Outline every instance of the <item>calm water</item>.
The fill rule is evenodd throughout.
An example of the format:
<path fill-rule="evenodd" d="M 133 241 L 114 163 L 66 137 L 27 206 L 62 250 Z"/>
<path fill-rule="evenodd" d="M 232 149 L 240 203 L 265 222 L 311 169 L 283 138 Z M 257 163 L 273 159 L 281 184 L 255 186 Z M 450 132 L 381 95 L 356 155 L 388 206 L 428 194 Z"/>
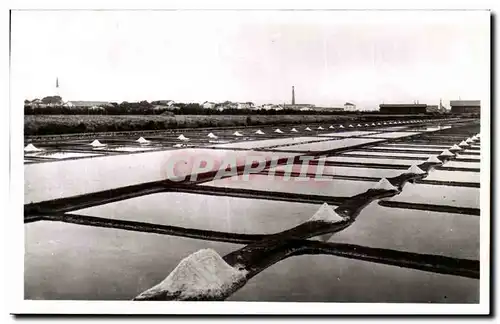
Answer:
<path fill-rule="evenodd" d="M 270 177 L 266 175 L 260 175 L 256 174 L 249 177 L 250 181 L 243 180 L 242 176 L 238 176 L 211 181 L 199 184 L 203 186 L 207 185 L 211 186 L 231 188 L 252 189 L 266 191 L 271 191 L 318 195 L 349 197 L 364 192 L 375 185 L 375 182 L 363 181 L 339 180 L 338 179 L 322 181 L 309 178 L 291 178 L 287 181 L 281 177 Z"/>
<path fill-rule="evenodd" d="M 368 137 L 381 138 L 388 138 L 390 139 L 395 138 L 399 138 L 406 137 L 412 135 L 418 134 L 421 132 L 390 132 L 386 133 L 383 133 L 371 135 L 366 136 Z"/>
<path fill-rule="evenodd" d="M 377 178 L 398 176 L 404 172 L 404 170 L 379 169 L 371 168 L 360 168 L 333 166 L 325 166 L 319 167 L 315 165 L 309 165 L 306 169 L 308 173 L 317 174 L 319 175 L 317 176 L 326 175 L 353 176 L 356 177 L 373 177 Z M 300 173 L 302 168 L 302 164 L 295 164 L 291 165 L 282 165 L 269 169 L 284 172 L 295 172 Z"/>
<path fill-rule="evenodd" d="M 225 148 L 263 148 L 278 145 L 284 145 L 301 143 L 314 141 L 319 140 L 325 140 L 325 138 L 319 137 L 297 137 L 295 138 L 273 139 L 254 141 L 250 141 L 233 143 L 214 145 L 214 147 Z"/>
<path fill-rule="evenodd" d="M 242 247 L 242 245 L 61 223 L 44 221 L 25 224 L 25 298 L 30 299 L 128 300 L 164 279 L 185 256 L 204 248 L 212 248 L 222 256 Z M 325 255 L 307 255 L 286 259 L 263 271 L 232 296 L 228 300 L 284 301 L 402 302 L 479 302 L 479 280 L 424 272 Z M 80 210 L 74 212 L 86 215 L 240 233 L 275 233 L 307 221 L 320 205 L 179 193 L 160 193 Z M 358 217 L 355 224 L 332 237 L 330 241 L 471 259 L 479 259 L 479 217 L 472 216 L 382 207 L 372 202 Z M 200 150 L 196 149 L 145 153 L 134 155 L 38 164 L 25 166 L 26 191 L 25 202 L 38 201 L 155 180 L 163 178 L 162 163 L 173 154 L 197 154 L 201 152 L 221 159 L 235 152 L 227 150 Z M 237 177 L 209 182 L 204 185 L 335 196 L 350 196 L 363 192 L 373 186 L 374 182 L 334 180 L 321 182 L 311 181 L 278 181 L 263 175 L 253 175 L 250 182 Z M 395 200 L 479 208 L 479 189 L 417 184 L 408 184 Z M 348 175 L 385 176 L 400 174 L 400 170 L 346 168 L 330 168 L 331 173 Z M 374 159 L 359 159 L 374 163 Z M 468 172 L 454 172 L 470 176 Z M 240 154 L 253 154 L 251 150 Z M 352 144 L 354 139 L 346 139 Z"/>
<path fill-rule="evenodd" d="M 391 158 L 366 158 L 362 157 L 332 156 L 333 157 L 328 157 L 324 159 L 325 161 L 339 162 L 360 163 L 367 163 L 384 164 L 403 165 L 410 166 L 414 164 L 419 164 L 424 161 L 416 159 L 415 160 L 405 159 L 400 160 Z M 323 159 L 317 159 L 322 161 Z"/>
<path fill-rule="evenodd" d="M 382 140 L 373 139 L 349 138 L 347 139 L 343 139 L 327 141 L 312 143 L 300 144 L 283 147 L 275 148 L 275 150 L 289 151 L 293 152 L 294 151 L 324 151 L 341 148 L 348 147 L 368 143 L 374 143 Z"/>
<path fill-rule="evenodd" d="M 472 208 L 479 208 L 480 204 L 479 198 L 480 188 L 457 187 L 421 184 L 415 184 L 407 183 L 400 194 L 389 199 L 394 201 L 409 202 L 424 204 L 429 204 L 450 206 Z"/>
<path fill-rule="evenodd" d="M 187 164 L 176 169 L 176 175 L 187 175 L 193 172 L 192 165 L 197 158 L 215 161 L 234 160 L 240 165 L 244 165 L 246 156 L 259 156 L 271 160 L 298 155 L 294 153 L 281 152 L 217 150 L 209 149 L 180 149 L 178 150 L 160 151 L 118 156 L 107 156 L 85 159 L 25 165 L 24 170 L 25 182 L 24 203 L 36 202 L 72 196 L 148 182 L 166 179 L 169 161 L 177 159 L 186 159 Z"/>
<path fill-rule="evenodd" d="M 38 222 L 25 225 L 26 243 L 25 298 L 33 299 L 129 299 L 165 278 L 182 258 L 202 248 L 214 248 L 221 256 L 241 247 L 240 245 L 110 229 L 105 229 L 54 222 Z M 294 257 L 280 262 L 265 270 L 228 300 L 295 301 L 315 301 L 474 302 L 478 300 L 478 280 L 435 274 L 324 255 Z M 81 210 L 82 214 L 105 217 L 155 222 L 190 227 L 251 233 L 273 233 L 306 221 L 318 207 L 317 205 L 252 200 L 248 199 L 165 193 L 153 195 Z M 333 236 L 330 241 L 473 259 L 479 258 L 479 218 L 470 216 L 381 207 L 374 202 L 358 216 L 358 220 L 353 226 Z"/>

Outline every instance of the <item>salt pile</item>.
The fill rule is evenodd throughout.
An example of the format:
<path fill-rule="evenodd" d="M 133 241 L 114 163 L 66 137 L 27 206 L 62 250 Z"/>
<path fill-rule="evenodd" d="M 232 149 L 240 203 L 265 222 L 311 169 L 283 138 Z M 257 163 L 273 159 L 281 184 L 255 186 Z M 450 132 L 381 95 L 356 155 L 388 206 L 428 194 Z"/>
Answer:
<path fill-rule="evenodd" d="M 374 123 L 370 124 L 373 126 L 376 126 L 376 124 Z"/>
<path fill-rule="evenodd" d="M 473 141 L 477 141 L 479 138 L 475 135 L 471 138 Z"/>
<path fill-rule="evenodd" d="M 107 145 L 105 144 L 103 144 L 98 141 L 99 140 L 95 140 L 91 143 L 90 144 L 91 146 L 96 147 L 102 147 Z"/>
<path fill-rule="evenodd" d="M 473 143 L 473 142 L 472 138 L 468 138 L 465 142 L 469 144 L 472 143 Z"/>
<path fill-rule="evenodd" d="M 351 123 L 348 127 L 352 127 L 350 128 L 354 127 Z"/>
<path fill-rule="evenodd" d="M 332 125 L 329 126 L 330 129 L 334 129 L 334 126 Z"/>
<path fill-rule="evenodd" d="M 243 134 L 239 133 L 241 132 L 236 131 L 232 134 L 235 136 L 243 136 Z"/>
<path fill-rule="evenodd" d="M 463 147 L 468 146 L 470 145 L 464 141 L 460 142 L 462 143 L 458 143 L 460 144 L 458 145 L 462 147 L 463 145 Z"/>
<path fill-rule="evenodd" d="M 141 137 L 135 141 L 141 144 L 146 144 L 150 143 L 150 141 L 145 139 L 142 137 Z"/>
<path fill-rule="evenodd" d="M 274 131 L 276 133 L 283 133 L 283 130 L 282 132 L 279 128 Z"/>
<path fill-rule="evenodd" d="M 181 135 L 177 137 L 177 139 L 185 141 L 189 140 L 189 138 L 185 137 L 182 133 Z"/>
<path fill-rule="evenodd" d="M 305 129 L 306 131 L 310 131 L 312 130 L 308 127 L 306 127 Z"/>
<path fill-rule="evenodd" d="M 215 139 L 218 138 L 215 134 L 211 133 L 210 132 L 207 136 L 207 137 Z"/>
<path fill-rule="evenodd" d="M 344 221 L 344 218 L 334 211 L 333 208 L 326 203 L 324 203 L 309 220 L 310 221 L 320 221 L 330 223 L 335 223 L 339 222 Z"/>
<path fill-rule="evenodd" d="M 444 156 L 451 157 L 456 155 L 454 154 L 448 150 L 444 150 L 440 155 L 440 156 Z"/>
<path fill-rule="evenodd" d="M 321 130 L 325 129 L 324 128 L 320 126 L 316 129 Z"/>
<path fill-rule="evenodd" d="M 450 152 L 452 150 L 461 150 L 463 149 L 459 146 L 455 144 L 453 146 L 449 148 Z"/>
<path fill-rule="evenodd" d="M 258 130 L 254 133 L 257 134 L 261 135 L 266 134 L 264 132 L 259 129 L 260 130 Z"/>
<path fill-rule="evenodd" d="M 344 128 L 344 126 L 342 125 L 338 126 L 341 128 Z"/>
<path fill-rule="evenodd" d="M 211 249 L 202 249 L 190 255 L 181 261 L 178 265 L 162 282 L 138 295 L 135 300 L 151 299 L 159 295 L 170 296 L 174 296 L 178 300 L 194 299 L 205 300 L 223 299 L 229 295 L 235 287 L 243 284 L 246 280 L 246 271 L 235 269 L 225 262 L 217 252 Z"/>
<path fill-rule="evenodd" d="M 380 121 L 379 123 L 378 121 L 377 125 L 381 125 Z"/>
<path fill-rule="evenodd" d="M 398 191 L 398 188 L 397 188 L 389 182 L 386 178 L 382 178 L 372 189 L 392 190 L 394 190 Z"/>
<path fill-rule="evenodd" d="M 386 125 L 388 123 L 384 122 L 383 121 L 383 125 Z"/>
<path fill-rule="evenodd" d="M 407 173 L 418 174 L 425 174 L 426 172 L 421 169 L 415 164 L 413 164 L 407 171 L 409 172 Z"/>
<path fill-rule="evenodd" d="M 361 124 L 357 124 L 357 127 L 361 127 L 362 125 Z"/>
<path fill-rule="evenodd" d="M 44 150 L 36 147 L 32 144 L 28 144 L 24 149 L 24 152 L 39 152 Z"/>
<path fill-rule="evenodd" d="M 439 157 L 433 155 L 432 157 L 431 155 L 427 161 L 428 162 L 434 163 L 438 163 L 440 164 L 443 162 L 437 158 Z"/>
<path fill-rule="evenodd" d="M 296 128 L 292 128 L 291 131 L 292 132 L 298 132 Z"/>
<path fill-rule="evenodd" d="M 367 127 L 371 125 L 368 124 L 363 125 Z"/>

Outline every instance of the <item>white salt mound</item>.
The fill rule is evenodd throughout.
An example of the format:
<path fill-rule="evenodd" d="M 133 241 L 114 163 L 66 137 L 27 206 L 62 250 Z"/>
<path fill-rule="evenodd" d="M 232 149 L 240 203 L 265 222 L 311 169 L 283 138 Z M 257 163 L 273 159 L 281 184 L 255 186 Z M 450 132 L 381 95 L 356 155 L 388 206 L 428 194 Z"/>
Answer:
<path fill-rule="evenodd" d="M 216 139 L 217 137 L 215 134 L 211 133 L 210 132 L 207 136 L 210 138 L 212 138 Z"/>
<path fill-rule="evenodd" d="M 276 133 L 283 133 L 283 130 L 282 132 L 279 128 L 274 131 Z"/>
<path fill-rule="evenodd" d="M 238 270 L 227 264 L 217 252 L 211 249 L 202 249 L 190 255 L 182 260 L 178 265 L 162 282 L 138 295 L 135 299 L 142 299 L 165 293 L 170 295 L 179 294 L 176 299 L 183 300 L 190 298 L 207 299 L 213 299 L 222 296 L 226 296 L 236 284 L 241 284 L 241 282 L 246 280 L 246 270 Z"/>
<path fill-rule="evenodd" d="M 334 129 L 334 126 L 332 125 L 329 126 L 330 129 Z"/>
<path fill-rule="evenodd" d="M 426 172 L 421 169 L 415 164 L 413 164 L 407 171 L 409 172 L 407 173 L 418 174 L 425 174 Z"/>
<path fill-rule="evenodd" d="M 386 178 L 382 178 L 372 189 L 376 189 L 391 190 L 398 190 L 398 188 L 391 184 Z"/>
<path fill-rule="evenodd" d="M 459 143 L 459 146 L 469 146 L 469 144 L 464 141 L 463 141 Z"/>
<path fill-rule="evenodd" d="M 427 161 L 427 162 L 436 163 L 440 163 L 441 165 L 442 161 L 438 159 L 438 157 L 433 155 L 432 157 L 431 155 Z"/>
<path fill-rule="evenodd" d="M 455 144 L 448 150 L 461 150 L 463 149 L 459 146 Z"/>
<path fill-rule="evenodd" d="M 470 144 L 471 142 L 472 144 L 473 140 L 472 138 L 468 138 L 465 142 Z"/>
<path fill-rule="evenodd" d="M 344 126 L 342 125 L 338 126 L 341 128 L 344 128 Z"/>
<path fill-rule="evenodd" d="M 261 135 L 266 134 L 261 130 L 260 129 L 256 131 L 255 134 L 257 134 Z"/>
<path fill-rule="evenodd" d="M 24 149 L 25 152 L 39 152 L 44 150 L 36 147 L 32 144 L 28 144 Z"/>
<path fill-rule="evenodd" d="M 291 132 L 298 132 L 297 129 L 293 128 L 292 127 Z"/>
<path fill-rule="evenodd" d="M 99 140 L 95 140 L 91 143 L 89 144 L 94 147 L 99 147 L 106 146 L 106 144 L 103 144 L 98 141 Z"/>
<path fill-rule="evenodd" d="M 243 136 L 243 134 L 239 133 L 241 132 L 236 131 L 232 134 L 235 136 Z"/>
<path fill-rule="evenodd" d="M 455 156 L 455 154 L 454 154 L 448 150 L 444 150 L 440 155 L 441 156 L 446 156 L 450 157 L 451 156 Z"/>
<path fill-rule="evenodd" d="M 142 137 L 141 137 L 135 141 L 141 144 L 145 144 L 150 143 L 150 141 L 145 139 Z"/>
<path fill-rule="evenodd" d="M 379 123 L 378 121 L 377 125 L 381 125 L 380 121 Z"/>
<path fill-rule="evenodd" d="M 321 221 L 331 223 L 336 223 L 341 221 L 345 221 L 343 217 L 333 210 L 333 208 L 326 203 L 324 203 L 309 220 L 310 221 Z"/>
<path fill-rule="evenodd" d="M 325 129 L 324 128 L 320 126 L 316 129 L 321 130 Z"/>
<path fill-rule="evenodd" d="M 189 140 L 189 138 L 185 137 L 182 133 L 181 135 L 177 137 L 177 139 L 185 141 Z"/>
<path fill-rule="evenodd" d="M 352 127 L 350 128 L 354 127 L 351 123 L 349 126 L 350 127 Z"/>
<path fill-rule="evenodd" d="M 357 127 L 361 127 L 362 125 L 361 124 L 357 124 Z"/>
<path fill-rule="evenodd" d="M 376 126 L 376 124 L 374 123 L 370 124 L 373 126 Z"/>
<path fill-rule="evenodd" d="M 308 127 L 306 127 L 305 129 L 306 131 L 310 131 L 312 130 Z"/>

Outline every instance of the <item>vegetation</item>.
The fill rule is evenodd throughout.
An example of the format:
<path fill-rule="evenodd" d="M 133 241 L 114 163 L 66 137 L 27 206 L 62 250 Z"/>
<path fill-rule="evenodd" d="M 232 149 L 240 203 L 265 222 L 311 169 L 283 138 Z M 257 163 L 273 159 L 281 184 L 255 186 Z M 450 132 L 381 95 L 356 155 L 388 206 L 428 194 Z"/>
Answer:
<path fill-rule="evenodd" d="M 49 135 L 79 133 L 133 131 L 152 130 L 164 130 L 182 128 L 221 127 L 296 124 L 324 122 L 338 123 L 352 120 L 358 122 L 371 122 L 379 120 L 388 119 L 388 115 L 373 114 L 355 115 L 327 115 L 323 114 L 307 115 L 278 114 L 274 115 L 170 115 L 90 115 L 27 115 L 24 119 L 24 132 L 26 136 L 37 135 Z M 423 118 L 419 115 L 406 116 L 406 118 Z"/>

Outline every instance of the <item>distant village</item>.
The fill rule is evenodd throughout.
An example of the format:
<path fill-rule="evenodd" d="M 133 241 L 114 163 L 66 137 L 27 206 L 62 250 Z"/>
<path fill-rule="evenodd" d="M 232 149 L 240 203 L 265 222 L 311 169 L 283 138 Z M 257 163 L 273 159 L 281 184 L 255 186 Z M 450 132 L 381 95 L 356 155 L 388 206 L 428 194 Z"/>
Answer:
<path fill-rule="evenodd" d="M 182 103 L 171 100 L 164 100 L 133 102 L 124 102 L 120 103 L 101 101 L 64 101 L 60 96 L 49 96 L 41 99 L 25 100 L 24 106 L 30 108 L 39 108 L 62 107 L 72 109 L 104 110 L 114 106 L 141 105 L 155 111 L 175 110 L 187 105 L 196 105 L 199 109 L 220 111 L 229 110 L 274 110 L 278 111 L 286 109 L 302 111 L 355 111 L 355 105 L 351 103 L 346 103 L 344 107 L 318 107 L 312 104 L 270 104 L 256 105 L 252 102 L 234 102 L 230 101 L 218 102 L 214 102 L 206 101 L 202 103 Z"/>
<path fill-rule="evenodd" d="M 188 114 L 213 113 L 247 111 L 277 111 L 322 113 L 361 112 L 353 102 L 347 102 L 341 107 L 322 107 L 311 104 L 302 104 L 296 103 L 294 86 L 292 86 L 291 103 L 256 105 L 252 102 L 234 102 L 230 101 L 218 102 L 206 101 L 202 103 L 182 103 L 171 100 L 163 100 L 132 102 L 125 101 L 120 103 L 103 101 L 87 101 L 75 100 L 66 101 L 59 95 L 47 96 L 41 99 L 24 100 L 25 114 L 63 111 L 85 111 L 91 113 L 114 113 L 173 114 L 174 112 Z M 422 114 L 429 113 L 440 114 L 449 112 L 454 113 L 480 113 L 480 100 L 451 100 L 449 110 L 440 101 L 438 105 L 423 104 L 416 101 L 412 103 L 397 103 L 389 104 L 383 103 L 379 105 L 378 112 L 386 114 Z M 58 93 L 59 83 L 56 78 L 56 90 Z"/>

